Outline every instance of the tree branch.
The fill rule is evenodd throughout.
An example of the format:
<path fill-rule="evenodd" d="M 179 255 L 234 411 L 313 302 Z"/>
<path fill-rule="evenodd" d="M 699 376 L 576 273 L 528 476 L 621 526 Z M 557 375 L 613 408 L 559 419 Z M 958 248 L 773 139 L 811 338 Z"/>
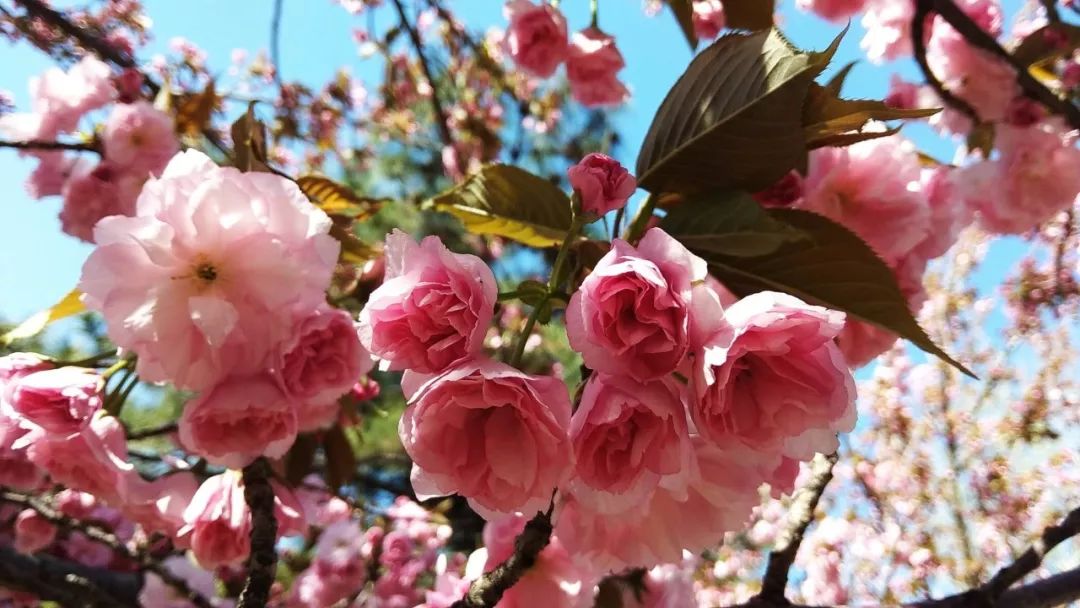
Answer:
<path fill-rule="evenodd" d="M 1046 528 L 1038 540 L 1012 564 L 998 571 L 982 589 L 992 598 L 998 598 L 1011 586 L 1036 569 L 1040 565 L 1045 554 L 1059 544 L 1080 533 L 1080 507 L 1067 515 L 1060 524 Z"/>
<path fill-rule="evenodd" d="M 171 422 L 156 427 L 152 427 L 135 431 L 131 431 L 127 433 L 127 437 L 128 441 L 142 440 L 172 433 L 178 430 L 178 426 L 176 422 Z"/>
<path fill-rule="evenodd" d="M 815 510 L 826 487 L 833 477 L 832 471 L 838 456 L 834 453 L 827 456 L 820 455 L 815 458 L 812 465 L 812 475 L 807 485 L 797 492 L 788 513 L 788 528 L 782 533 L 775 550 L 771 552 L 759 596 L 767 600 L 783 600 L 789 572 L 805 534 L 814 517 Z"/>
<path fill-rule="evenodd" d="M 549 544 L 552 532 L 551 516 L 554 504 L 545 512 L 539 513 L 528 522 L 523 532 L 515 539 L 514 552 L 507 560 L 473 582 L 464 598 L 454 603 L 450 608 L 492 608 L 500 601 L 504 593 L 517 582 L 526 571 L 534 565 L 541 551 Z"/>
<path fill-rule="evenodd" d="M 247 565 L 247 578 L 236 608 L 263 608 L 267 605 L 276 570 L 277 555 L 276 551 L 277 523 L 275 516 L 274 495 L 270 482 L 271 472 L 268 462 L 261 457 L 243 469 L 244 496 L 251 515 L 250 554 Z"/>
<path fill-rule="evenodd" d="M 1018 84 L 1027 95 L 1040 103 L 1053 113 L 1063 116 L 1073 129 L 1080 129 L 1080 109 L 1070 101 L 1061 98 L 1037 80 L 1029 73 L 1028 68 L 1017 60 L 999 44 L 995 38 L 981 28 L 952 0 L 919 0 L 919 7 L 932 4 L 934 11 L 944 19 L 971 44 L 998 57 L 1013 67 L 1016 72 Z"/>
<path fill-rule="evenodd" d="M 279 42 L 283 0 L 274 0 L 271 21 L 270 44 L 270 49 L 271 61 L 274 67 L 273 77 L 276 84 L 280 87 L 282 82 L 280 63 L 280 49 Z"/>
<path fill-rule="evenodd" d="M 457 155 L 456 148 L 453 148 L 454 139 L 450 130 L 448 115 L 444 109 L 438 93 L 437 84 L 430 66 L 423 52 L 423 43 L 418 32 L 408 17 L 401 0 L 393 0 L 401 25 L 405 29 L 417 55 L 421 69 L 432 90 L 431 97 L 431 103 L 435 116 L 435 122 L 441 138 L 444 145 L 452 147 Z"/>
<path fill-rule="evenodd" d="M 914 57 L 922 72 L 925 80 L 934 90 L 944 103 L 961 112 L 976 122 L 981 122 L 978 114 L 968 102 L 958 97 L 946 88 L 933 71 L 928 63 L 927 56 L 925 27 L 926 21 L 933 10 L 934 0 L 917 0 L 915 11 L 911 25 L 911 33 Z"/>
<path fill-rule="evenodd" d="M 0 584 L 5 587 L 26 592 L 44 601 L 53 601 L 65 606 L 120 607 L 124 608 L 138 606 L 138 596 L 143 585 L 142 577 L 137 573 L 114 572 L 102 569 L 95 569 L 42 554 L 35 556 L 24 555 L 7 546 L 0 546 Z"/>
<path fill-rule="evenodd" d="M 212 608 L 211 603 L 203 596 L 189 587 L 186 581 L 176 576 L 160 562 L 140 553 L 131 551 L 123 542 L 112 533 L 97 526 L 66 516 L 35 498 L 0 488 L 0 502 L 34 510 L 37 514 L 50 523 L 67 532 L 79 532 L 92 541 L 107 547 L 123 557 L 137 564 L 143 569 L 154 573 L 166 584 L 199 608 Z"/>
<path fill-rule="evenodd" d="M 94 152 L 100 154 L 100 150 L 97 145 L 90 143 L 47 141 L 32 140 L 22 141 L 16 141 L 0 140 L 0 148 L 11 148 L 23 150 L 58 150 L 81 151 Z"/>

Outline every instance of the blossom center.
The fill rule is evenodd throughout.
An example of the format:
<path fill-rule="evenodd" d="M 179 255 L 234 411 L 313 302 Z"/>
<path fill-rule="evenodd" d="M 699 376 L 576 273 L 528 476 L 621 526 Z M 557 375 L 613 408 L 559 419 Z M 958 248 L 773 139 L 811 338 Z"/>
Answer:
<path fill-rule="evenodd" d="M 201 280 L 208 282 L 213 282 L 218 276 L 216 268 L 210 262 L 205 262 L 200 264 L 196 267 L 195 274 Z"/>

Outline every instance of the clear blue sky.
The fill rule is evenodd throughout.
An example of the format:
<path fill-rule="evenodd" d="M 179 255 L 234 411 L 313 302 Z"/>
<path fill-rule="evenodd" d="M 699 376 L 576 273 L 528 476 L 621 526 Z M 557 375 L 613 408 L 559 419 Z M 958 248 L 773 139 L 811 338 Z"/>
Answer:
<path fill-rule="evenodd" d="M 4 188 L 0 211 L 0 318 L 18 320 L 49 305 L 74 285 L 90 247 L 60 232 L 57 218 L 60 202 L 57 198 L 35 201 L 26 196 L 22 184 L 33 165 L 7 149 L 0 151 L 0 182 Z M 670 15 L 664 12 L 652 19 L 644 17 L 639 0 L 600 0 L 600 26 L 615 36 L 628 64 L 622 75 L 633 91 L 629 105 L 617 114 L 625 142 L 621 160 L 630 167 L 657 106 L 690 59 L 690 52 Z M 145 0 L 148 15 L 152 18 L 154 39 L 139 59 L 147 61 L 154 52 L 164 52 L 173 36 L 187 37 L 208 52 L 210 69 L 221 72 L 229 65 L 231 49 L 244 48 L 252 51 L 267 48 L 272 0 Z M 324 82 L 344 63 L 371 86 L 377 82 L 381 61 L 360 59 L 351 35 L 352 29 L 366 26 L 366 17 L 352 17 L 331 0 L 284 0 L 284 16 L 281 33 L 282 73 L 286 79 L 299 78 L 316 86 Z M 0 88 L 13 92 L 18 109 L 28 108 L 27 79 L 50 66 L 48 59 L 27 45 L 0 46 Z M 793 10 L 791 0 L 783 1 L 783 29 L 796 44 L 804 48 L 823 49 L 841 28 Z M 849 79 L 845 93 L 852 97 L 882 97 L 895 70 L 915 80 L 918 72 L 910 61 L 880 67 L 862 61 Z M 451 3 L 473 31 L 504 23 L 498 0 L 458 0 Z M 953 147 L 935 137 L 924 125 L 910 125 L 904 131 L 930 153 L 941 159 L 951 159 Z M 854 23 L 838 54 L 833 67 L 858 59 L 862 28 Z M 986 276 L 987 284 L 995 284 L 1018 249 L 1007 243 L 994 248 L 992 276 Z M 588 24 L 588 1 L 564 0 L 561 4 L 573 30 Z M 392 11 L 382 9 L 377 14 L 386 23 L 395 18 Z M 1011 16 L 1022 2 L 1018 0 L 1004 2 Z"/>

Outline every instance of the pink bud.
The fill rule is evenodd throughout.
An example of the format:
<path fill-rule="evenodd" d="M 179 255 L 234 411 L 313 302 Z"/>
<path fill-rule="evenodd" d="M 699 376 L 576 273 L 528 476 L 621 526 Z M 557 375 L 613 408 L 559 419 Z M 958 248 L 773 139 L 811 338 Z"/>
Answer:
<path fill-rule="evenodd" d="M 615 159 L 599 153 L 593 153 L 588 155 L 568 170 L 569 181 L 581 198 L 582 209 L 585 213 L 598 217 L 624 206 L 637 187 L 636 179 Z"/>

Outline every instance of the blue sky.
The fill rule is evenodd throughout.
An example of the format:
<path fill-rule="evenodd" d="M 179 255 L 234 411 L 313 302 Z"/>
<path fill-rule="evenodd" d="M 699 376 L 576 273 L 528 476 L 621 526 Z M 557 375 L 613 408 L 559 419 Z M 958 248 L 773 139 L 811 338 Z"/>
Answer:
<path fill-rule="evenodd" d="M 35 201 L 26 196 L 22 184 L 33 164 L 5 148 L 0 151 L 0 180 L 5 192 L 0 207 L 0 286 L 0 319 L 18 320 L 54 302 L 74 284 L 90 247 L 60 232 L 57 216 L 60 204 L 57 198 Z M 600 0 L 600 26 L 615 36 L 628 64 L 622 75 L 632 90 L 633 98 L 616 116 L 624 137 L 620 159 L 630 167 L 657 106 L 692 56 L 671 16 L 665 12 L 651 19 L 644 16 L 640 0 Z M 187 0 L 183 1 L 145 0 L 155 39 L 139 57 L 146 62 L 153 53 L 166 51 L 170 38 L 183 35 L 207 51 L 211 70 L 222 71 L 228 66 L 233 48 L 267 49 L 272 5 L 271 0 Z M 373 86 L 382 68 L 380 59 L 362 60 L 351 37 L 352 29 L 366 27 L 366 17 L 353 17 L 330 0 L 284 0 L 281 40 L 282 75 L 287 79 L 299 79 L 315 85 L 324 83 L 342 64 Z M 18 109 L 27 109 L 27 80 L 52 65 L 45 56 L 26 45 L 13 46 L 0 46 L 0 88 L 13 92 Z M 887 91 L 890 74 L 897 71 L 915 80 L 918 71 L 910 61 L 880 67 L 862 60 L 848 80 L 845 94 L 852 97 L 881 97 Z M 793 0 L 783 1 L 783 30 L 802 48 L 821 49 L 842 29 L 792 9 Z M 494 0 L 457 0 L 453 7 L 473 31 L 502 24 L 501 3 Z M 952 145 L 937 138 L 924 125 L 909 125 L 904 132 L 929 153 L 944 160 L 952 157 Z M 1006 241 L 993 249 L 987 285 L 995 283 L 1019 249 Z M 860 58 L 861 27 L 854 23 L 834 62 L 834 68 Z M 573 30 L 587 26 L 589 17 L 587 0 L 565 0 L 561 4 Z M 383 26 L 395 19 L 392 11 L 383 9 L 376 14 Z M 1012 16 L 1021 0 L 1008 0 L 1003 3 Z"/>

